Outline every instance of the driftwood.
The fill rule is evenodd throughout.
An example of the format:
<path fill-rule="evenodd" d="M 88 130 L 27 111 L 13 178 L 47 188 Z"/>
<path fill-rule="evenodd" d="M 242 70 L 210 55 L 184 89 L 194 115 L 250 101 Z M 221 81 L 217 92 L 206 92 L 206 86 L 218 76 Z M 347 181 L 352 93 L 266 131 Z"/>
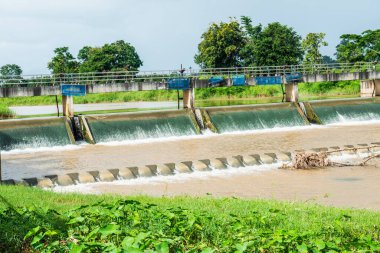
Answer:
<path fill-rule="evenodd" d="M 285 169 L 306 169 L 319 168 L 328 166 L 329 162 L 327 154 L 324 152 L 299 152 L 301 153 L 296 153 L 293 157 L 292 162 L 289 164 L 285 164 L 280 168 Z"/>
<path fill-rule="evenodd" d="M 321 168 L 329 166 L 337 166 L 341 167 L 346 166 L 364 166 L 370 161 L 377 158 L 380 158 L 380 154 L 375 154 L 365 157 L 360 163 L 354 164 L 347 164 L 343 163 L 333 162 L 328 158 L 329 155 L 333 155 L 335 153 L 347 152 L 349 151 L 356 152 L 357 150 L 361 150 L 365 149 L 369 150 L 373 148 L 379 148 L 379 145 L 373 145 L 375 146 L 370 146 L 355 148 L 347 148 L 334 150 L 330 151 L 316 152 L 299 152 L 293 155 L 292 163 L 283 164 L 280 168 L 283 169 L 312 169 Z"/>

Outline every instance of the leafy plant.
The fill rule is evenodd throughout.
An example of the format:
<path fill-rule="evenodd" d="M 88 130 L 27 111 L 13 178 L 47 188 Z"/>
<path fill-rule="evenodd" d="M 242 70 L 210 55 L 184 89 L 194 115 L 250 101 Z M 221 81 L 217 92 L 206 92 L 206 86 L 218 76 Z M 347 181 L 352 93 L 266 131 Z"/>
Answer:
<path fill-rule="evenodd" d="M 163 253 L 174 252 L 318 252 L 375 252 L 380 251 L 379 228 L 374 228 L 377 232 L 373 234 L 364 233 L 352 224 L 352 217 L 344 213 L 336 217 L 333 223 L 318 223 L 318 229 L 311 229 L 304 231 L 280 228 L 275 225 L 286 218 L 286 211 L 277 208 L 269 209 L 266 213 L 252 210 L 245 215 L 227 214 L 225 219 L 217 219 L 206 212 L 195 212 L 179 207 L 161 208 L 155 204 L 145 203 L 134 200 L 118 200 L 113 203 L 105 203 L 101 202 L 90 205 L 84 205 L 61 214 L 52 210 L 21 209 L 16 211 L 9 208 L 0 214 L 0 218 L 10 220 L 16 218 L 35 225 L 25 232 L 24 245 L 39 252 L 159 252 Z"/>

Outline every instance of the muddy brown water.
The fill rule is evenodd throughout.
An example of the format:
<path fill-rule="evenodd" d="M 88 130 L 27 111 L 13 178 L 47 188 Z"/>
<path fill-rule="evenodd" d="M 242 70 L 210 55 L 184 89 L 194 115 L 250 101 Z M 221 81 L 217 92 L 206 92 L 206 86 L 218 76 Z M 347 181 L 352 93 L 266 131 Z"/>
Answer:
<path fill-rule="evenodd" d="M 36 152 L 6 152 L 2 154 L 3 179 L 11 178 L 16 179 L 74 172 L 108 169 L 166 163 L 189 161 L 239 155 L 253 154 L 266 152 L 291 151 L 299 149 L 307 149 L 334 146 L 353 145 L 380 141 L 380 123 L 362 125 L 335 125 L 315 127 L 311 126 L 296 128 L 228 134 L 199 136 L 141 142 L 131 142 L 107 144 L 87 145 L 54 151 L 54 148 Z"/>
<path fill-rule="evenodd" d="M 216 135 L 197 136 L 140 142 L 127 142 L 90 145 L 83 145 L 78 147 L 52 148 L 45 151 L 14 151 L 2 153 L 3 179 L 12 178 L 16 179 L 74 172 L 107 169 L 154 164 L 158 164 L 221 157 L 269 152 L 290 151 L 323 147 L 366 144 L 380 141 L 380 122 L 360 124 L 317 126 Z M 230 172 L 181 175 L 178 180 L 178 174 L 172 177 L 132 181 L 119 181 L 112 183 L 101 183 L 73 186 L 66 188 L 58 188 L 57 191 L 77 191 L 85 193 L 106 193 L 132 195 L 148 194 L 154 196 L 194 195 L 201 196 L 208 194 L 215 196 L 232 196 L 246 198 L 258 198 L 313 202 L 342 207 L 365 208 L 380 210 L 380 163 L 375 162 L 365 167 L 355 167 L 331 168 L 313 171 L 286 171 L 273 168 L 266 171 L 257 171 L 251 168 L 240 168 Z"/>
<path fill-rule="evenodd" d="M 347 208 L 380 210 L 380 164 L 374 164 L 364 167 L 333 167 L 315 170 L 300 170 L 294 171 L 274 169 L 269 171 L 244 173 L 244 171 L 230 175 L 216 175 L 210 174 L 202 176 L 176 179 L 175 177 L 164 179 L 146 179 L 139 182 L 113 183 L 101 183 L 70 187 L 65 189 L 57 189 L 57 191 L 70 191 L 96 194 L 101 193 L 125 195 L 130 195 L 169 196 L 189 195 L 194 196 L 235 197 L 250 199 L 274 199 L 288 201 L 298 201 Z"/>

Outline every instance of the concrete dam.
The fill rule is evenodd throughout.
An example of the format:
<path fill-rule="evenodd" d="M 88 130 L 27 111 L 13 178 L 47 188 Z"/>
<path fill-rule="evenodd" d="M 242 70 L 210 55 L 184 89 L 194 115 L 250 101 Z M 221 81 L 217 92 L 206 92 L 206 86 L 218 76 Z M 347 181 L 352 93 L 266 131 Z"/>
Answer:
<path fill-rule="evenodd" d="M 210 133 L 219 134 L 259 130 L 288 128 L 318 124 L 322 125 L 354 121 L 368 121 L 380 119 L 380 98 L 359 98 L 353 99 L 320 101 L 280 103 L 259 105 L 212 107 L 190 109 L 155 111 L 135 113 L 124 113 L 101 115 L 80 115 L 72 118 L 66 117 L 54 117 L 36 119 L 6 120 L 0 121 L 0 146 L 2 150 L 29 149 L 41 147 L 48 147 L 63 146 L 71 144 L 80 144 L 86 142 L 91 144 L 126 141 L 149 140 L 164 138 L 201 135 Z"/>
<path fill-rule="evenodd" d="M 62 186 L 103 181 L 161 176 L 235 168 L 261 169 L 261 165 L 276 164 L 290 161 L 297 150 L 314 149 L 319 145 L 318 150 L 336 150 L 338 145 L 369 153 L 378 152 L 380 144 L 376 141 L 380 117 L 380 85 L 379 72 L 376 65 L 365 63 L 357 66 L 347 65 L 316 66 L 317 72 L 306 69 L 302 66 L 265 68 L 213 69 L 182 74 L 132 73 L 93 73 L 44 76 L 44 78 L 22 77 L 22 85 L 19 78 L 5 79 L 5 86 L 0 89 L 0 97 L 40 96 L 49 95 L 62 96 L 63 117 L 15 120 L 0 120 L 0 145 L 3 165 L 0 169 L 0 180 L 15 184 L 24 184 L 43 187 Z M 74 112 L 73 96 L 97 93 L 169 89 L 178 91 L 178 110 L 147 111 L 143 112 L 87 115 L 81 115 Z M 281 85 L 283 93 L 283 103 L 237 106 L 195 107 L 195 88 L 242 86 L 248 85 Z M 336 80 L 360 80 L 361 99 L 330 100 L 300 102 L 298 91 L 298 82 L 338 81 Z M 366 132 L 359 132 L 351 124 L 365 124 Z M 180 109 L 180 96 L 179 90 L 183 91 L 183 109 Z"/>

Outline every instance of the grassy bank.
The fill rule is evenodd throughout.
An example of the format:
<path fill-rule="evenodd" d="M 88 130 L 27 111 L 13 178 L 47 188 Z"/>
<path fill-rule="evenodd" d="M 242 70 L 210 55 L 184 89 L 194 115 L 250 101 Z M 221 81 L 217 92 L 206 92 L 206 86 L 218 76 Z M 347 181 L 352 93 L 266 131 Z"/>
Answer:
<path fill-rule="evenodd" d="M 8 106 L 1 104 L 0 105 L 0 119 L 5 119 L 14 117 L 14 113 L 11 109 L 10 110 Z"/>
<path fill-rule="evenodd" d="M 281 86 L 277 85 L 269 85 L 267 86 L 226 87 L 217 88 L 197 89 L 196 92 L 196 96 L 197 100 L 240 99 L 248 99 L 278 97 L 282 96 Z M 90 94 L 84 97 L 75 97 L 74 102 L 78 104 L 95 103 L 149 101 L 177 101 L 177 91 L 157 90 L 159 91 L 122 92 L 116 93 Z M 343 82 L 326 82 L 309 84 L 305 83 L 300 84 L 299 87 L 300 96 L 305 98 L 309 97 L 324 96 L 357 95 L 360 93 L 359 81 L 345 81 Z M 44 96 L 40 97 L 31 97 L 9 98 L 1 99 L 1 103 L 8 106 L 33 105 L 50 105 L 55 104 L 55 96 Z M 59 97 L 59 103 L 61 103 L 61 98 Z"/>
<path fill-rule="evenodd" d="M 34 249 L 43 252 L 118 252 L 296 252 L 358 252 L 376 252 L 380 250 L 380 216 L 378 212 L 335 209 L 308 204 L 258 200 L 244 200 L 233 198 L 215 199 L 211 197 L 195 198 L 188 197 L 164 198 L 101 196 L 72 194 L 58 194 L 31 188 L 0 186 L 0 252 L 30 252 Z"/>

